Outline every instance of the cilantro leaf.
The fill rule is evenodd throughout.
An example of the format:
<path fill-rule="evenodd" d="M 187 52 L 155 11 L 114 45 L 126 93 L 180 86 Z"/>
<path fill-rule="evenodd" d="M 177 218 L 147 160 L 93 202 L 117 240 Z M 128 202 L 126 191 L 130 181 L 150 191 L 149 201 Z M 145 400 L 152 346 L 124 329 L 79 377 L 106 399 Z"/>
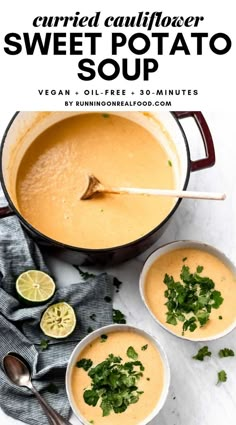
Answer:
<path fill-rule="evenodd" d="M 211 299 L 214 301 L 212 305 L 213 308 L 218 309 L 223 302 L 224 301 L 223 297 L 222 297 L 220 292 L 216 290 L 214 290 L 211 295 Z"/>
<path fill-rule="evenodd" d="M 148 344 L 146 344 L 142 346 L 141 349 L 142 351 L 146 351 L 148 347 Z"/>
<path fill-rule="evenodd" d="M 114 309 L 113 310 L 113 323 L 122 324 L 126 324 L 126 321 L 125 316 L 120 310 Z"/>
<path fill-rule="evenodd" d="M 42 339 L 40 342 L 40 349 L 43 351 L 47 349 L 48 349 L 49 343 L 51 341 Z"/>
<path fill-rule="evenodd" d="M 182 327 L 183 331 L 182 333 L 184 336 L 184 332 L 189 329 L 190 331 L 191 332 L 192 332 L 197 328 L 196 319 L 193 315 L 189 320 L 186 320 L 183 324 L 183 329 Z"/>
<path fill-rule="evenodd" d="M 115 285 L 116 291 L 117 292 L 119 292 L 120 287 L 122 284 L 122 283 L 118 278 L 114 277 L 113 282 L 114 287 Z"/>
<path fill-rule="evenodd" d="M 210 357 L 212 353 L 209 351 L 208 346 L 203 346 L 205 347 L 200 348 L 197 354 L 195 356 L 191 357 L 196 360 L 203 361 L 206 356 Z"/>
<path fill-rule="evenodd" d="M 228 348 L 223 348 L 225 349 L 221 349 L 218 354 L 220 358 L 226 357 L 235 356 L 235 355 L 233 350 Z"/>
<path fill-rule="evenodd" d="M 197 318 L 201 326 L 204 326 L 207 322 L 209 319 L 209 313 L 204 311 L 199 311 L 201 312 L 197 313 Z"/>
<path fill-rule="evenodd" d="M 167 312 L 166 315 L 167 313 L 167 318 L 166 322 L 169 324 L 173 325 L 177 325 L 177 322 L 175 313 Z"/>
<path fill-rule="evenodd" d="M 99 396 L 95 390 L 86 390 L 83 395 L 83 396 L 85 403 L 91 406 L 96 406 L 99 399 Z"/>
<path fill-rule="evenodd" d="M 92 360 L 90 359 L 86 359 L 84 358 L 80 360 L 76 363 L 76 367 L 81 368 L 82 368 L 86 371 L 88 371 L 91 367 L 93 364 Z"/>
<path fill-rule="evenodd" d="M 197 273 L 201 273 L 203 271 L 204 267 L 202 266 L 197 266 L 197 270 L 196 268 Z"/>
<path fill-rule="evenodd" d="M 101 337 L 101 342 L 105 342 L 108 338 L 108 336 L 104 334 L 102 334 Z"/>
<path fill-rule="evenodd" d="M 127 350 L 126 354 L 127 354 L 128 357 L 134 359 L 132 360 L 137 360 L 138 358 L 138 354 L 132 346 L 130 346 Z"/>
<path fill-rule="evenodd" d="M 226 382 L 227 380 L 227 375 L 225 371 L 224 370 L 220 370 L 222 371 L 218 372 L 218 379 L 217 384 L 221 382 Z"/>
<path fill-rule="evenodd" d="M 95 274 L 84 271 L 78 266 L 74 265 L 74 266 L 79 272 L 82 278 L 86 281 L 91 278 L 97 277 L 96 276 Z"/>

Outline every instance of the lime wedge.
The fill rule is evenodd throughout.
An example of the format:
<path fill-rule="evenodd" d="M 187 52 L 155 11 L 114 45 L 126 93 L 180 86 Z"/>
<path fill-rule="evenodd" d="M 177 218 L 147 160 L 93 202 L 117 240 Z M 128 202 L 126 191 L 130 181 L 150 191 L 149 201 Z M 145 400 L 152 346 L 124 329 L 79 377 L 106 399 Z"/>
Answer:
<path fill-rule="evenodd" d="M 64 302 L 59 302 L 61 303 L 54 304 L 47 308 L 43 315 L 41 319 L 40 326 L 45 335 L 54 338 L 65 338 L 71 334 L 74 330 L 76 325 L 76 318 L 74 310 L 68 303 Z"/>
<path fill-rule="evenodd" d="M 30 270 L 23 273 L 17 278 L 16 285 L 16 290 L 21 300 L 26 303 L 35 305 L 44 303 L 48 301 L 53 295 L 55 291 L 55 284 L 51 277 L 45 273 L 41 271 L 35 270 Z"/>

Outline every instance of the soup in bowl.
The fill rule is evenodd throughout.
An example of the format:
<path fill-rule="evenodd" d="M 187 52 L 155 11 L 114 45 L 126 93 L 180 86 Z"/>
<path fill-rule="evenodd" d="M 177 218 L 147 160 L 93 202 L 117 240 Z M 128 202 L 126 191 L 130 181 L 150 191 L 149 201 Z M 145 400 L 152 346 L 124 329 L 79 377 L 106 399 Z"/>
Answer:
<path fill-rule="evenodd" d="M 93 332 L 80 342 L 73 352 L 68 364 L 66 376 L 66 384 L 67 394 L 73 411 L 83 424 L 88 425 L 92 423 L 99 425 L 107 424 L 117 425 L 121 423 L 128 425 L 145 425 L 157 415 L 164 403 L 168 393 L 170 374 L 167 358 L 161 346 L 151 335 L 140 329 L 125 325 L 110 325 Z"/>
<path fill-rule="evenodd" d="M 195 241 L 176 241 L 161 247 L 151 254 L 146 261 L 140 277 L 140 288 L 141 296 L 147 308 L 157 322 L 168 331 L 179 337 L 191 340 L 200 341 L 212 340 L 224 336 L 236 327 L 236 269 L 233 263 L 222 253 L 214 247 Z"/>

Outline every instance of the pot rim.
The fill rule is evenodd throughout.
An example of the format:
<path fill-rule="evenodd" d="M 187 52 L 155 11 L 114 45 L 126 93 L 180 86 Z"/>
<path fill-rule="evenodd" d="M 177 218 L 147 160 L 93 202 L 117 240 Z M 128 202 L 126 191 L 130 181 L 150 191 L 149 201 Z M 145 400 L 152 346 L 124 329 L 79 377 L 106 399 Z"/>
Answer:
<path fill-rule="evenodd" d="M 183 336 L 177 334 L 169 328 L 156 317 L 148 305 L 144 292 L 145 280 L 144 275 L 144 271 L 146 275 L 146 267 L 148 271 L 149 270 L 154 261 L 159 257 L 158 253 L 164 248 L 167 247 L 167 253 L 179 248 L 187 248 L 192 245 L 194 245 L 200 249 L 205 250 L 205 251 L 214 255 L 227 265 L 232 272 L 236 273 L 236 266 L 232 260 L 227 256 L 219 249 L 214 246 L 207 243 L 196 240 L 186 239 L 181 240 L 177 240 L 166 243 L 160 246 L 149 254 L 144 263 L 139 277 L 139 291 L 142 301 L 148 312 L 157 324 L 163 328 L 163 329 L 176 337 L 180 339 L 185 340 L 192 342 L 205 342 L 210 341 L 217 340 L 227 335 L 233 331 L 236 327 L 236 318 L 231 325 L 221 332 L 211 336 L 205 337 L 199 337 L 195 338 Z M 151 257 L 155 257 L 154 258 L 153 262 L 147 266 L 147 262 L 151 260 Z"/>
<path fill-rule="evenodd" d="M 25 219 L 21 213 L 17 209 L 12 201 L 5 184 L 3 173 L 3 155 L 4 147 L 8 133 L 10 129 L 12 124 L 21 111 L 16 111 L 10 120 L 6 128 L 1 141 L 0 152 L 0 181 L 4 194 L 9 205 L 13 211 L 23 224 L 27 228 L 41 239 L 45 240 L 45 243 L 52 245 L 55 245 L 61 248 L 70 250 L 78 252 L 88 253 L 97 253 L 99 254 L 113 252 L 114 250 L 119 251 L 128 248 L 133 247 L 150 237 L 158 231 L 161 227 L 165 225 L 175 212 L 183 199 L 179 198 L 164 220 L 149 232 L 139 238 L 122 245 L 112 247 L 104 248 L 86 248 L 73 246 L 56 240 L 46 235 L 38 230 Z M 177 124 L 183 138 L 186 150 L 187 158 L 187 166 L 186 175 L 182 189 L 183 191 L 187 188 L 190 176 L 191 162 L 190 151 L 187 138 L 183 129 L 181 125 L 174 112 L 170 111 L 169 112 L 172 116 Z"/>
<path fill-rule="evenodd" d="M 139 425 L 147 425 L 151 421 L 159 414 L 165 403 L 169 393 L 171 376 L 170 367 L 168 357 L 165 350 L 162 345 L 159 341 L 158 338 L 147 331 L 136 326 L 125 324 L 110 324 L 97 329 L 89 334 L 80 341 L 75 347 L 72 352 L 70 356 L 67 364 L 65 380 L 67 396 L 72 410 L 78 419 L 84 424 L 88 424 L 88 421 L 83 417 L 78 408 L 75 407 L 75 403 L 73 401 L 72 393 L 70 384 L 71 378 L 71 370 L 73 366 L 75 360 L 78 356 L 84 349 L 90 343 L 103 334 L 107 334 L 118 331 L 130 331 L 142 335 L 153 343 L 156 349 L 159 353 L 163 364 L 164 374 L 164 381 L 162 390 L 160 398 L 157 402 L 156 405 L 146 418 L 139 422 Z"/>

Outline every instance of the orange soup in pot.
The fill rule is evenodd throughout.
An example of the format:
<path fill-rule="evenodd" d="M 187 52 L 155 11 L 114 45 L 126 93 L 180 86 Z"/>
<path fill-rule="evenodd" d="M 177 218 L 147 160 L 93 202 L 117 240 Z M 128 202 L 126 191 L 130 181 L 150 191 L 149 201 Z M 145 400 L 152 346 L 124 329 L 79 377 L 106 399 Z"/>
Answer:
<path fill-rule="evenodd" d="M 57 241 L 82 248 L 102 249 L 122 245 L 135 240 L 146 234 L 160 224 L 169 213 L 175 202 L 173 198 L 153 196 L 122 194 L 108 194 L 100 195 L 88 200 L 80 200 L 80 193 L 84 186 L 84 175 L 93 174 L 105 185 L 113 186 L 174 189 L 175 185 L 175 169 L 165 149 L 149 131 L 134 121 L 114 114 L 92 113 L 84 113 L 63 120 L 53 125 L 38 136 L 24 154 L 18 169 L 16 187 L 17 206 L 20 212 L 27 221 L 43 234 Z"/>

